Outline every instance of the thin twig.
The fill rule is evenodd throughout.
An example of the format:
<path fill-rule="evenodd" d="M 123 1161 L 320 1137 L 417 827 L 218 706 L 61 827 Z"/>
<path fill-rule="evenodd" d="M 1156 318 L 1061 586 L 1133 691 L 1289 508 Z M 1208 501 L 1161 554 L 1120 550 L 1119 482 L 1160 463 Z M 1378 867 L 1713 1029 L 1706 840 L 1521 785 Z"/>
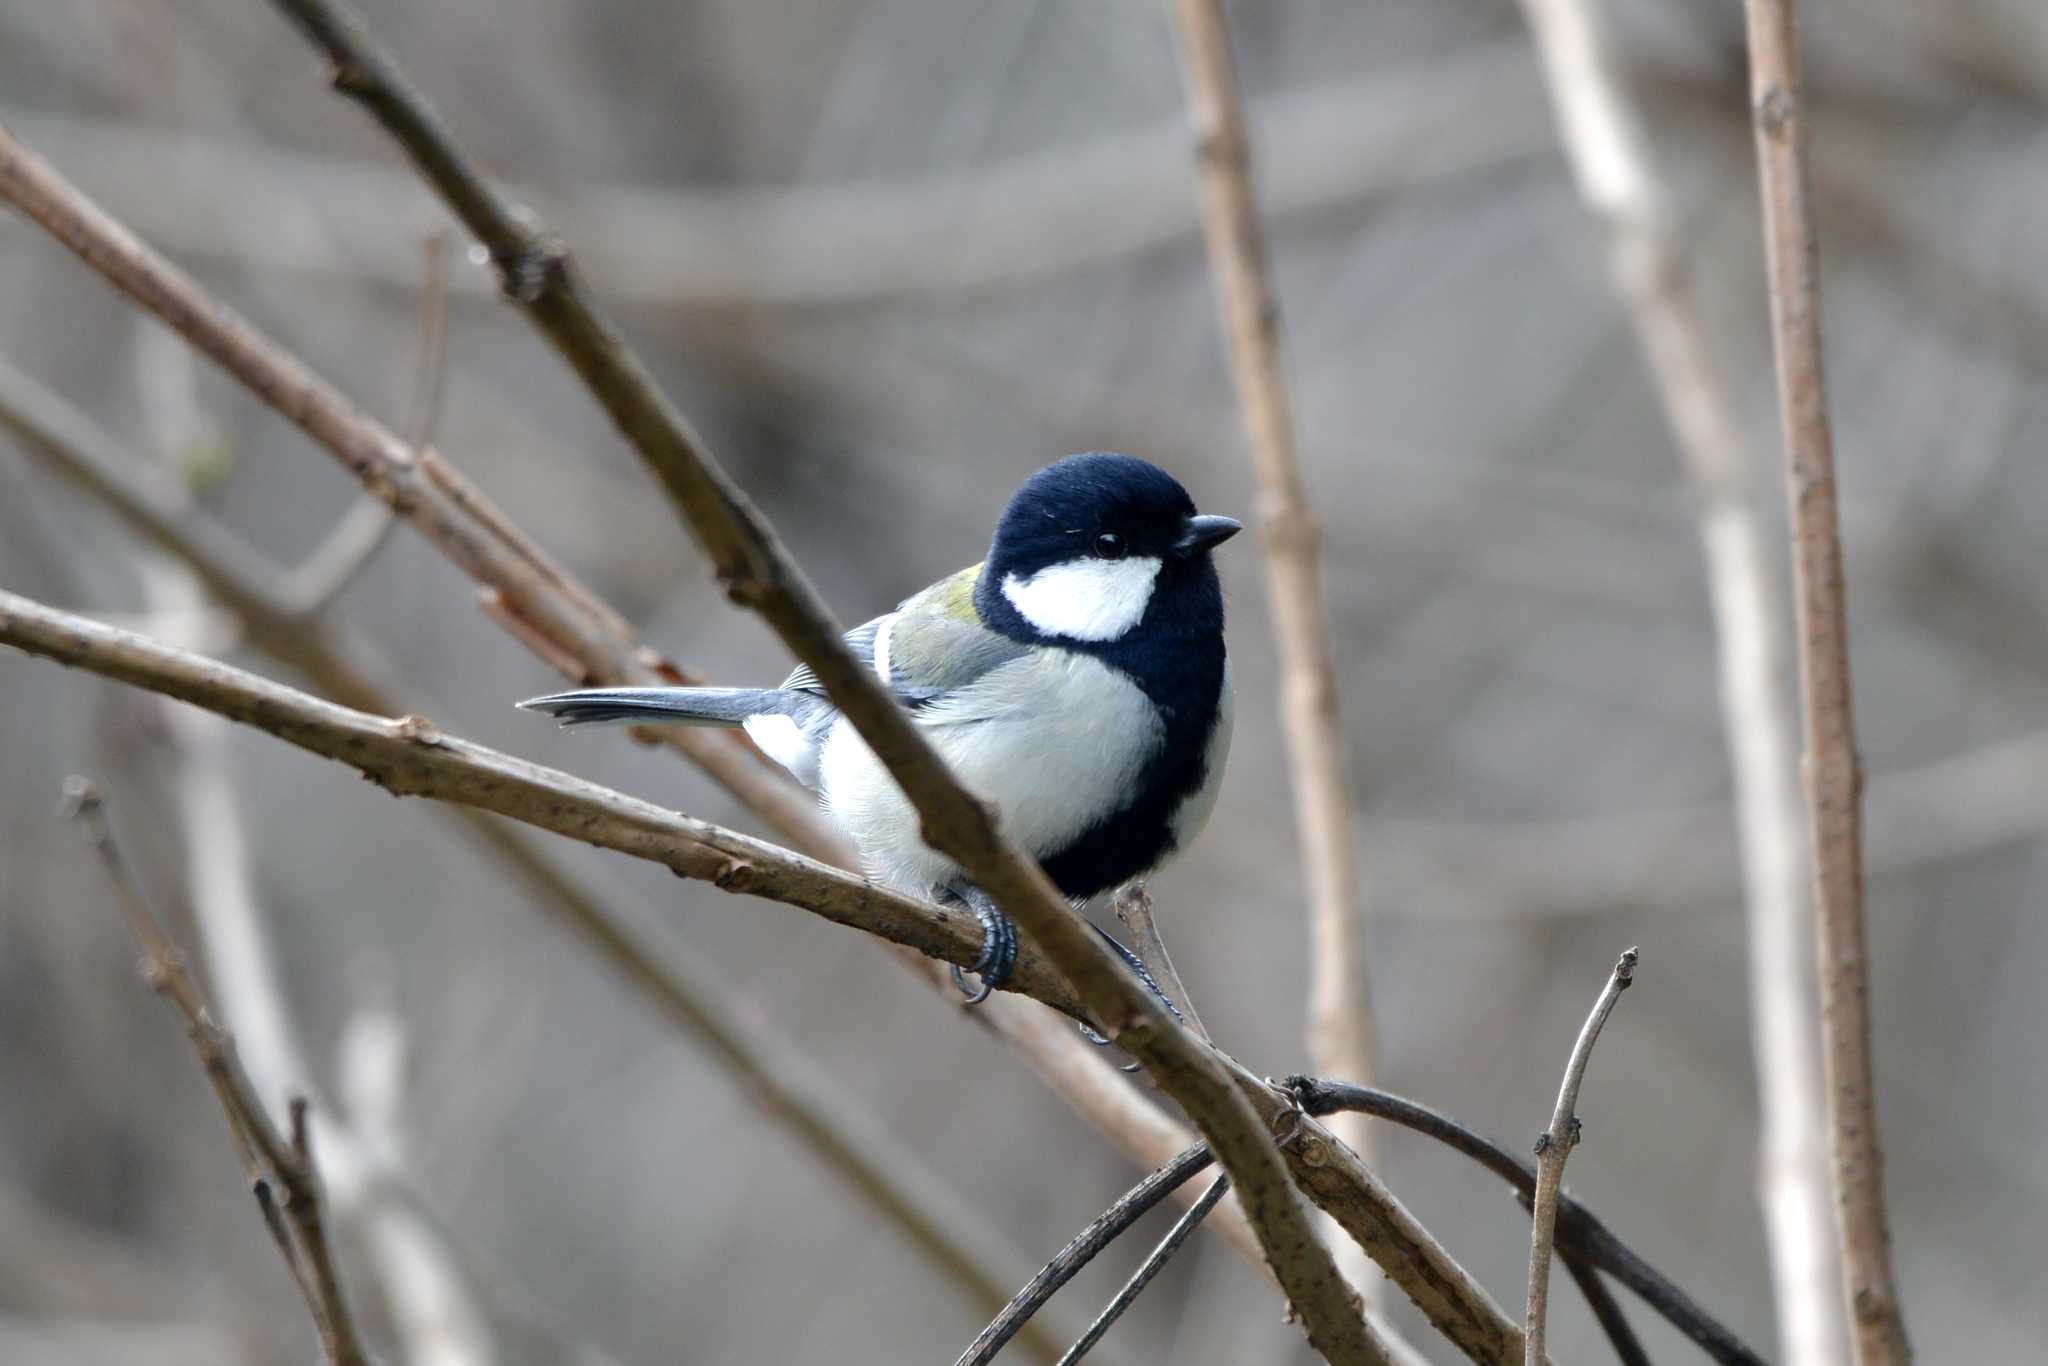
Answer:
<path fill-rule="evenodd" d="M 955 1366 L 986 1366 L 1041 1306 L 1119 1236 L 1175 1190 L 1212 1163 L 1213 1157 L 1206 1145 L 1196 1145 L 1148 1175 L 1076 1235 L 1046 1266 L 1025 1285 L 959 1357 Z"/>
<path fill-rule="evenodd" d="M 1846 1360 L 1840 1311 L 1840 1267 L 1831 1235 L 1808 904 L 1801 853 L 1793 732 L 1782 643 L 1784 584 L 1763 532 L 1761 473 L 1713 347 L 1663 177 L 1598 0 L 1521 0 L 1544 66 L 1561 137 L 1584 201 L 1601 218 L 1615 287 L 1626 304 L 1690 482 L 1714 620 L 1724 737 L 1731 760 L 1749 935 L 1751 1035 L 1759 1083 L 1760 1143 L 1759 1197 L 1768 1238 L 1781 1350 L 1803 1366 L 1833 1366 Z"/>
<path fill-rule="evenodd" d="M 1220 0 L 1175 0 L 1173 8 L 1198 158 L 1205 242 L 1222 310 L 1231 366 L 1259 486 L 1258 519 L 1265 543 L 1266 584 L 1281 663 L 1280 718 L 1287 745 L 1312 944 L 1305 1043 L 1314 1065 L 1324 1073 L 1371 1080 L 1379 1071 L 1365 941 L 1364 908 L 1355 851 L 1334 665 L 1321 578 L 1320 535 L 1302 474 L 1281 351 L 1279 313 L 1252 183 L 1250 146 L 1229 34 Z M 1337 1131 L 1360 1153 L 1370 1155 L 1371 1128 L 1362 1118 L 1345 1118 Z M 1353 1274 L 1369 1288 L 1377 1281 Z"/>
<path fill-rule="evenodd" d="M 1206 1042 L 1212 1038 L 1201 1020 L 1185 983 L 1176 968 L 1158 927 L 1154 904 L 1143 881 L 1139 879 L 1119 889 L 1114 900 L 1114 910 L 1118 920 L 1129 928 L 1135 940 L 1134 948 L 1178 1005 L 1187 1026 Z"/>
<path fill-rule="evenodd" d="M 71 778 L 65 788 L 67 814 L 83 822 L 145 954 L 144 977 L 178 1011 L 223 1109 L 260 1209 L 317 1326 L 325 1355 L 332 1366 L 368 1366 L 369 1362 L 337 1272 L 324 1224 L 322 1192 L 306 1129 L 304 1098 L 292 1097 L 290 1140 L 278 1132 L 236 1055 L 232 1037 L 217 1025 L 181 954 L 162 929 L 126 867 L 105 816 L 103 796 L 84 778 Z M 281 1205 L 272 1192 L 282 1187 Z"/>
<path fill-rule="evenodd" d="M 1228 1190 L 1230 1177 L 1224 1174 L 1218 1176 L 1195 1204 L 1184 1213 L 1078 1341 L 1060 1360 L 1059 1366 L 1073 1366 L 1091 1351 L 1195 1230 Z"/>
<path fill-rule="evenodd" d="M 1194 1118 L 1245 1195 L 1245 1206 L 1312 1344 L 1333 1361 L 1385 1362 L 1386 1352 L 1351 1305 L 1344 1283 L 1309 1222 L 1308 1212 L 1250 1104 L 1210 1053 L 1167 1014 L 1056 891 L 1041 867 L 1001 832 L 994 809 L 965 790 L 875 674 L 852 657 L 823 602 L 774 534 L 581 287 L 565 247 L 485 180 L 388 56 L 373 48 L 357 23 L 323 0 L 278 0 L 279 6 L 330 59 L 336 88 L 372 112 L 491 255 L 504 293 L 564 357 L 659 482 L 711 560 L 729 597 L 759 614 L 820 682 L 918 811 L 925 841 L 957 864 L 1012 917 L 1072 985 L 1096 1027 L 1117 1041 Z"/>
<path fill-rule="evenodd" d="M 1891 1263 L 1869 1025 L 1868 954 L 1864 927 L 1860 814 L 1861 777 L 1851 696 L 1843 565 L 1820 333 L 1817 231 L 1810 202 L 1795 16 L 1791 0 L 1745 0 L 1752 106 L 1763 212 L 1772 329 L 1791 515 L 1806 784 L 1820 955 L 1823 1055 L 1832 1130 L 1838 1224 L 1858 1361 L 1863 1366 L 1901 1366 L 1912 1359 Z"/>
<path fill-rule="evenodd" d="M 1764 1366 L 1763 1359 L 1655 1268 L 1627 1247 L 1596 1215 L 1561 1190 L 1554 1243 L 1560 1257 L 1612 1275 L 1716 1361 L 1728 1366 Z M 1304 1076 L 1289 1076 L 1282 1083 L 1312 1116 L 1358 1109 L 1429 1137 L 1479 1163 L 1509 1183 L 1526 1206 L 1532 1200 L 1537 1179 L 1534 1164 L 1439 1112 L 1384 1091 Z M 1615 1340 L 1618 1352 L 1628 1354 L 1620 1338 Z"/>
<path fill-rule="evenodd" d="M 1579 1091 L 1593 1046 L 1621 993 L 1631 986 L 1639 952 L 1633 947 L 1622 953 L 1579 1034 L 1568 1060 L 1550 1123 L 1536 1144 L 1537 1178 L 1532 1203 L 1532 1229 L 1524 1335 L 1525 1366 L 1539 1366 L 1542 1360 L 1547 1323 L 1547 1296 L 1561 1179 L 1570 1152 L 1580 1139 L 1580 1124 L 1575 1112 Z"/>

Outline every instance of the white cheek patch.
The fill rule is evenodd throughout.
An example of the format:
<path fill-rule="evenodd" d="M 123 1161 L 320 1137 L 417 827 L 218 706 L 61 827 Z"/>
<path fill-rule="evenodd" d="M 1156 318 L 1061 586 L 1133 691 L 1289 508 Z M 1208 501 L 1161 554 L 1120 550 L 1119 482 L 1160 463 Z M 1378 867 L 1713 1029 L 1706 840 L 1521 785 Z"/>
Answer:
<path fill-rule="evenodd" d="M 1162 561 L 1155 557 L 1133 557 L 1117 560 L 1082 558 L 1047 567 L 1024 580 L 1011 573 L 1001 583 L 1004 596 L 1026 620 L 1042 632 L 1082 641 L 1103 642 L 1120 638 L 1144 617 Z"/>

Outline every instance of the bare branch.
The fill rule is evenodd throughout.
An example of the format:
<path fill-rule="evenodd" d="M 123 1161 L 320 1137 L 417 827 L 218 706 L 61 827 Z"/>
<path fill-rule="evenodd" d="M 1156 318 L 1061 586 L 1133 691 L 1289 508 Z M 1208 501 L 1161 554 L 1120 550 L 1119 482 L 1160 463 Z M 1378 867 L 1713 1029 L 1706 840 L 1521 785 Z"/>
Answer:
<path fill-rule="evenodd" d="M 1634 947 L 1623 952 L 1581 1030 L 1569 1057 L 1550 1124 L 1536 1144 L 1537 1173 L 1532 1202 L 1532 1226 L 1524 1344 L 1524 1366 L 1541 1366 L 1547 1322 L 1547 1295 L 1562 1173 L 1570 1152 L 1579 1140 L 1580 1124 L 1575 1112 L 1580 1087 L 1595 1041 L 1619 997 L 1632 983 L 1639 952 Z"/>
<path fill-rule="evenodd" d="M 1522 0 L 1543 61 L 1560 134 L 1584 199 L 1602 221 L 1614 284 L 1627 307 L 1691 484 L 1715 627 L 1724 736 L 1732 766 L 1749 937 L 1750 994 L 1761 1125 L 1760 1202 L 1768 1235 L 1781 1349 L 1789 1360 L 1824 1366 L 1846 1360 L 1839 1309 L 1840 1268 L 1831 1239 L 1808 906 L 1800 850 L 1793 734 L 1782 646 L 1784 584 L 1764 541 L 1759 470 L 1714 350 L 1657 162 L 1598 0 Z"/>
<path fill-rule="evenodd" d="M 1820 334 L 1817 231 L 1810 202 L 1795 19 L 1791 0 L 1745 0 L 1752 106 L 1763 212 L 1774 349 L 1790 503 L 1807 790 L 1820 953 L 1823 1054 L 1833 1140 L 1837 1218 L 1859 1364 L 1895 1366 L 1912 1360 L 1891 1263 L 1870 1039 L 1860 820 L 1861 775 L 1851 697 L 1843 566 Z"/>
<path fill-rule="evenodd" d="M 416 714 L 392 721 L 338 706 L 213 660 L 0 592 L 0 642 L 181 700 L 270 733 L 310 752 L 346 763 L 396 795 L 429 797 L 485 810 L 588 843 L 662 864 L 682 876 L 784 902 L 953 963 L 970 964 L 980 950 L 981 928 L 971 912 L 916 901 L 789 851 L 440 732 Z M 1026 948 L 1020 955 L 1014 988 L 1072 1012 L 1070 993 L 1041 956 Z"/>
<path fill-rule="evenodd" d="M 1230 1178 L 1225 1173 L 1217 1177 L 1193 1206 L 1185 1212 L 1097 1318 L 1092 1322 L 1083 1336 L 1060 1360 L 1059 1366 L 1073 1366 L 1091 1351 L 1228 1191 Z"/>
<path fill-rule="evenodd" d="M 1560 1258 L 1611 1274 L 1711 1357 L 1727 1366 L 1762 1366 L 1764 1361 L 1671 1281 L 1620 1241 L 1595 1214 L 1560 1190 L 1555 1243 Z M 1429 1137 L 1481 1164 L 1508 1183 L 1526 1205 L 1533 1201 L 1537 1176 L 1534 1164 L 1435 1110 L 1384 1091 L 1305 1076 L 1288 1076 L 1282 1082 L 1311 1116 L 1357 1109 Z M 1617 1341 L 1617 1350 L 1626 1356 L 1626 1348 Z"/>
<path fill-rule="evenodd" d="M 1279 313 L 1252 184 L 1248 135 L 1227 25 L 1219 0 L 1176 0 L 1173 9 L 1197 150 L 1205 241 L 1220 301 L 1231 366 L 1259 486 L 1258 517 L 1266 548 L 1266 584 L 1281 663 L 1280 716 L 1287 744 L 1301 854 L 1307 885 L 1311 949 L 1306 1041 L 1310 1057 L 1321 1072 L 1370 1080 L 1378 1071 L 1365 938 L 1364 909 L 1353 842 L 1352 811 L 1320 564 L 1320 533 L 1302 474 L 1281 350 Z M 1371 1127 L 1362 1117 L 1345 1117 L 1338 1131 L 1360 1153 L 1370 1153 Z"/>
<path fill-rule="evenodd" d="M 1058 894 L 1041 868 L 1000 831 L 993 810 L 961 787 L 905 711 L 840 642 L 840 629 L 777 538 L 582 289 L 562 242 L 543 231 L 485 181 L 390 59 L 370 46 L 359 25 L 322 0 L 279 0 L 280 8 L 327 54 L 338 90 L 363 104 L 387 129 L 491 255 L 503 290 L 572 367 L 658 480 L 710 558 L 729 597 L 760 614 L 807 665 L 918 810 L 927 843 L 953 860 L 1017 922 L 1071 984 L 1095 1024 L 1140 1062 L 1201 1128 L 1245 1195 L 1246 1209 L 1312 1343 L 1333 1361 L 1385 1361 L 1386 1354 L 1356 1311 L 1270 1139 L 1226 1073 L 1196 1039 L 1181 1030 Z"/>
<path fill-rule="evenodd" d="M 306 1131 L 304 1098 L 292 1098 L 290 1141 L 278 1132 L 237 1057 L 232 1037 L 215 1023 L 181 953 L 162 930 L 125 865 L 106 819 L 101 794 L 88 780 L 74 777 L 65 784 L 67 813 L 81 820 L 112 881 L 131 927 L 145 952 L 144 978 L 178 1011 L 223 1109 L 264 1219 L 309 1307 L 331 1366 L 370 1366 L 335 1267 L 324 1224 L 322 1191 Z M 283 1188 L 282 1205 L 275 1198 L 274 1187 Z"/>
<path fill-rule="evenodd" d="M 986 1366 L 1032 1315 L 1096 1256 L 1161 1201 L 1213 1162 L 1213 1156 L 1204 1144 L 1186 1150 L 1151 1173 L 1082 1230 L 1004 1306 L 1001 1312 L 964 1351 L 955 1366 Z"/>

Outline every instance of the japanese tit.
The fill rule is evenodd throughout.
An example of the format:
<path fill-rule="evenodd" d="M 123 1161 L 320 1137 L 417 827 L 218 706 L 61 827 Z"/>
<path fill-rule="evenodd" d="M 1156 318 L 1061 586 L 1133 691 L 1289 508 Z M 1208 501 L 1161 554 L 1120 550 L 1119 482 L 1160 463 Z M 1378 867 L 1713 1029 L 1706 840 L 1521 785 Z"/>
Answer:
<path fill-rule="evenodd" d="M 1004 508 L 986 561 L 945 578 L 846 635 L 846 645 L 892 689 L 965 785 L 998 805 L 1003 826 L 1076 904 L 1153 870 L 1195 838 L 1212 810 L 1233 731 L 1222 595 L 1210 552 L 1242 528 L 1230 517 L 1200 515 L 1179 482 L 1152 464 L 1126 455 L 1093 453 L 1069 456 L 1031 475 Z M 976 912 L 985 930 L 975 1002 L 1004 981 L 1015 958 L 1015 934 L 1006 917 L 955 865 L 921 841 L 916 811 L 807 668 L 800 667 L 778 688 L 607 688 L 566 692 L 520 702 L 567 725 L 669 723 L 743 727 L 762 750 L 819 794 L 877 880 L 915 896 L 955 896 Z"/>

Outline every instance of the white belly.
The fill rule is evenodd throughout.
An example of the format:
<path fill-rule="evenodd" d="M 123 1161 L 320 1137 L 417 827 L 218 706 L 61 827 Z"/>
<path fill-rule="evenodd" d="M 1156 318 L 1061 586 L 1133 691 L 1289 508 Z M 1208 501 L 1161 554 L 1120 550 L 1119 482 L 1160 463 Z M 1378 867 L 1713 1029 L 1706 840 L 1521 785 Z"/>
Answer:
<path fill-rule="evenodd" d="M 1047 649 L 1005 665 L 919 713 L 919 724 L 967 787 L 998 805 L 1005 830 L 1035 857 L 1047 857 L 1127 803 L 1136 778 L 1163 739 L 1155 708 L 1133 681 L 1090 657 Z M 851 726 L 842 720 L 835 724 L 820 760 L 821 789 L 825 803 L 861 851 L 871 876 L 918 895 L 948 884 L 959 870 L 921 842 L 917 813 Z M 1182 807 L 1198 827 L 1214 792 L 1194 812 L 1195 798 Z"/>

